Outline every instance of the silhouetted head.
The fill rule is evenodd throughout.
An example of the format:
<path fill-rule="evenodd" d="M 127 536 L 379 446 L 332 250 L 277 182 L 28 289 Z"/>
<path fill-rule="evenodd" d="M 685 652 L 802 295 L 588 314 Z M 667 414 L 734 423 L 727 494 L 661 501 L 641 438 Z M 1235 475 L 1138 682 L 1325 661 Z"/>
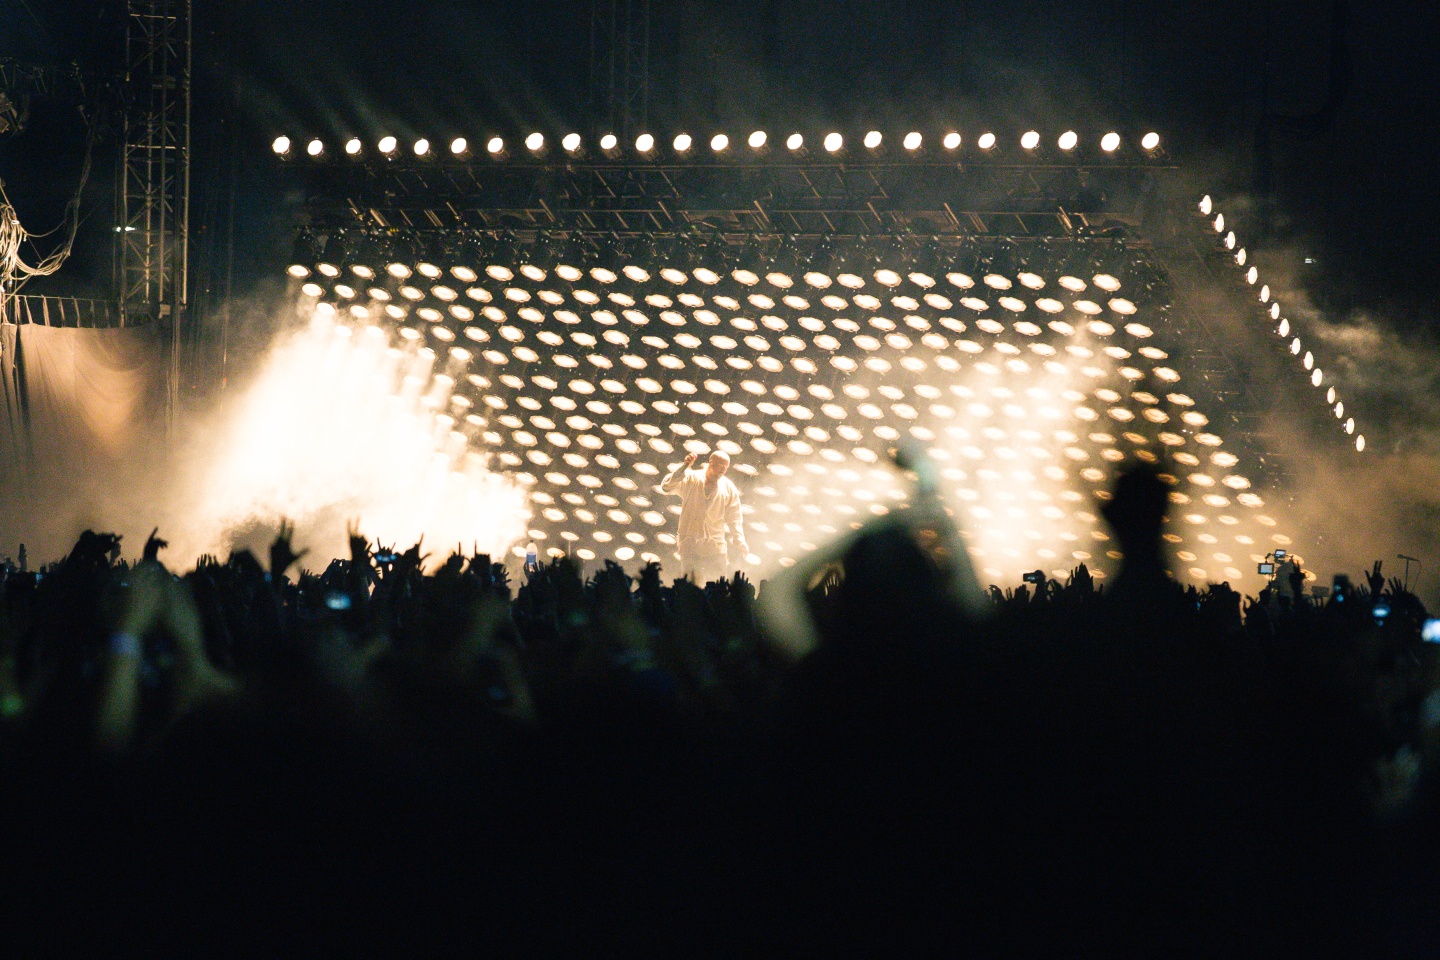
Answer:
<path fill-rule="evenodd" d="M 1148 464 L 1138 463 L 1126 469 L 1116 480 L 1112 498 L 1103 505 L 1102 512 L 1121 543 L 1121 547 L 1127 555 L 1137 550 L 1158 548 L 1163 521 L 1168 505 L 1168 489 L 1156 470 Z"/>

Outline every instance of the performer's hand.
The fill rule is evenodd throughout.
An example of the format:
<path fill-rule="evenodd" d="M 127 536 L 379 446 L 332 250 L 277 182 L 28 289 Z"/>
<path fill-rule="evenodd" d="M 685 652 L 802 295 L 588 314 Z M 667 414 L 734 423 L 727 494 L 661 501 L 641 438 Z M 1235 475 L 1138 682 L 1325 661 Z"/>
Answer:
<path fill-rule="evenodd" d="M 697 454 L 692 452 L 687 454 L 684 460 L 684 466 L 688 468 L 693 465 L 697 458 Z"/>

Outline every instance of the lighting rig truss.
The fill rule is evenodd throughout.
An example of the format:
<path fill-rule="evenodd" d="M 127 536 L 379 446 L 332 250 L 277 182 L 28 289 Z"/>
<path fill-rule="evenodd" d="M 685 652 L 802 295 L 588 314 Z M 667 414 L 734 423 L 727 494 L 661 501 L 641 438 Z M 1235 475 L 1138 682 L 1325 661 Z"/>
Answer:
<path fill-rule="evenodd" d="M 485 167 L 480 165 L 336 166 L 308 171 L 312 212 L 333 226 L 421 229 L 529 229 L 634 236 L 701 229 L 736 234 L 808 237 L 931 234 L 963 236 L 1082 236 L 1117 227 L 1137 227 L 1146 214 L 1147 181 L 1158 174 L 1154 168 L 931 164 L 845 164 L 816 162 L 735 166 L 685 165 L 579 165 Z"/>

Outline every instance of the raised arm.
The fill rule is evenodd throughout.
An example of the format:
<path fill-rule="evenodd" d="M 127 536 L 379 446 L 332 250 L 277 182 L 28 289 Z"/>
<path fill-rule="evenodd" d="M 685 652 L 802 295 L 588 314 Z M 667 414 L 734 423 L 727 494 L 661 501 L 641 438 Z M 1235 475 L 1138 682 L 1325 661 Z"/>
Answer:
<path fill-rule="evenodd" d="M 688 453 L 683 462 L 661 481 L 660 488 L 663 493 L 672 494 L 677 491 L 683 479 L 685 473 L 697 459 L 696 453 Z"/>

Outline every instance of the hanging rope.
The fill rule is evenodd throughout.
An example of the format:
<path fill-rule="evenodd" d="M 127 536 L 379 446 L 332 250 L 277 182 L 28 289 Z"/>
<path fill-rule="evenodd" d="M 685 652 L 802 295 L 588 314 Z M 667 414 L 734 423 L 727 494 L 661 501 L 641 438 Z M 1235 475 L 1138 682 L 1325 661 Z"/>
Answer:
<path fill-rule="evenodd" d="M 81 199 L 90 174 L 96 126 L 93 122 L 88 125 L 84 158 L 77 188 L 67 204 L 61 223 L 46 233 L 31 233 L 24 228 L 14 207 L 0 183 L 0 295 L 13 294 L 31 278 L 55 274 L 70 256 L 79 226 Z M 22 246 L 58 232 L 62 234 L 63 240 L 56 249 L 33 264 L 27 263 L 22 255 Z"/>

